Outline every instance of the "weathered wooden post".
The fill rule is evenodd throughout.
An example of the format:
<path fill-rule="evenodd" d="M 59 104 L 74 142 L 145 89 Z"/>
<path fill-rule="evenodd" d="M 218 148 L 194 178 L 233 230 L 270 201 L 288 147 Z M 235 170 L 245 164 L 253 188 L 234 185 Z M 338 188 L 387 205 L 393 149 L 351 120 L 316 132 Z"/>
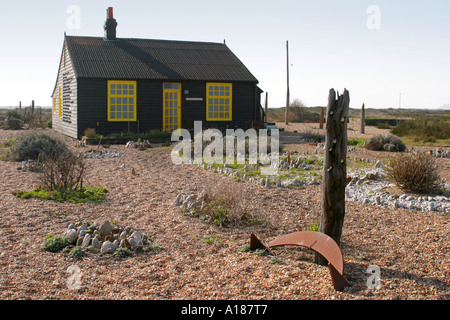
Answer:
<path fill-rule="evenodd" d="M 319 125 L 319 129 L 323 129 L 324 119 L 324 108 L 321 107 L 320 110 L 320 116 Z"/>
<path fill-rule="evenodd" d="M 365 134 L 365 104 L 363 104 L 361 110 L 361 134 Z"/>
<path fill-rule="evenodd" d="M 31 118 L 35 117 L 34 116 L 35 106 L 35 102 L 36 101 L 32 100 L 31 111 Z"/>
<path fill-rule="evenodd" d="M 265 113 L 264 122 L 267 123 L 268 121 L 268 92 L 266 92 L 265 107 Z"/>
<path fill-rule="evenodd" d="M 326 118 L 326 142 L 323 173 L 322 190 L 322 210 L 319 231 L 329 236 L 340 246 L 340 244 L 345 214 L 345 193 L 347 170 L 347 144 L 348 140 L 347 133 L 349 107 L 350 99 L 349 92 L 345 89 L 343 95 L 338 96 L 337 101 L 335 89 L 330 89 Z M 317 263 L 324 265 L 328 264 L 327 260 L 318 253 L 316 259 Z"/>
<path fill-rule="evenodd" d="M 290 86 L 289 81 L 290 83 L 289 68 L 289 43 L 288 40 L 286 44 L 287 52 L 287 94 L 286 101 L 285 120 L 285 124 L 289 124 L 289 116 L 290 98 Z"/>

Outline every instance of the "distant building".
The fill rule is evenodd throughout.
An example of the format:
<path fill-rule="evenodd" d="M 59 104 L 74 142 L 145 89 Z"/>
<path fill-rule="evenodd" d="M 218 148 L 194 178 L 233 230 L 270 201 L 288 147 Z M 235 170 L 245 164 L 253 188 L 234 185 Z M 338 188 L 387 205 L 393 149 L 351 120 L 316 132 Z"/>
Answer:
<path fill-rule="evenodd" d="M 118 133 L 126 131 L 141 132 L 156 130 L 171 132 L 178 128 L 191 128 L 194 121 L 203 121 L 203 128 L 213 128 L 227 129 L 246 128 L 253 122 L 262 122 L 263 114 L 260 99 L 262 91 L 258 86 L 258 81 L 224 43 L 218 43 L 116 38 L 117 23 L 113 16 L 113 8 L 108 8 L 104 37 L 93 37 L 65 36 L 56 84 L 52 95 L 53 101 L 53 114 L 52 121 L 54 129 L 68 136 L 79 139 L 87 128 L 94 128 L 98 134 Z"/>

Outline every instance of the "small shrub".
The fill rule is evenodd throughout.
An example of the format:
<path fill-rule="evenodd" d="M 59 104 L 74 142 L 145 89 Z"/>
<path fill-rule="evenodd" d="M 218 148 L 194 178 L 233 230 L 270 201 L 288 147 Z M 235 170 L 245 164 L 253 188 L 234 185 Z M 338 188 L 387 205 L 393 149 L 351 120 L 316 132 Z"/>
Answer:
<path fill-rule="evenodd" d="M 45 158 L 50 157 L 54 158 L 59 156 L 64 153 L 68 153 L 69 151 L 68 147 L 64 143 L 45 134 L 29 133 L 18 138 L 15 142 L 10 148 L 8 152 L 9 158 L 14 161 L 38 160 L 40 157 Z"/>
<path fill-rule="evenodd" d="M 255 254 L 259 256 L 264 256 L 268 255 L 268 254 L 267 250 L 260 248 L 255 250 Z"/>
<path fill-rule="evenodd" d="M 391 125 L 390 127 L 389 123 L 385 122 L 383 123 L 379 123 L 375 126 L 379 129 L 391 129 Z"/>
<path fill-rule="evenodd" d="M 84 159 L 81 155 L 77 156 L 74 155 L 70 152 L 65 152 L 57 156 L 53 156 L 47 157 L 42 166 L 41 184 L 44 189 L 50 191 L 58 191 L 63 192 L 68 191 L 83 190 L 83 180 L 86 168 L 86 165 Z"/>
<path fill-rule="evenodd" d="M 283 265 L 285 264 L 280 258 L 276 257 L 272 257 L 269 261 L 269 264 L 276 265 Z"/>
<path fill-rule="evenodd" d="M 240 253 L 241 252 L 249 252 L 250 250 L 250 244 L 245 244 L 243 245 L 239 248 Z"/>
<path fill-rule="evenodd" d="M 81 248 L 77 246 L 76 245 L 69 253 L 69 257 L 73 258 L 74 259 L 81 259 L 85 254 Z"/>
<path fill-rule="evenodd" d="M 435 191 L 440 188 L 441 185 L 440 170 L 435 158 L 420 152 L 408 154 L 398 155 L 389 161 L 386 166 L 386 172 L 389 180 L 396 184 L 396 186 L 407 192 L 426 193 Z"/>
<path fill-rule="evenodd" d="M 394 135 L 389 134 L 388 136 L 380 135 L 374 136 L 365 143 L 364 147 L 369 150 L 378 151 L 401 152 L 406 151 L 406 146 L 400 138 Z"/>
<path fill-rule="evenodd" d="M 14 119 L 23 120 L 22 116 L 18 111 L 14 110 L 9 110 L 7 113 L 7 120 Z"/>
<path fill-rule="evenodd" d="M 62 237 L 56 236 L 52 234 L 47 236 L 42 246 L 44 250 L 54 253 L 58 252 L 62 250 L 69 245 L 69 244 L 68 240 Z"/>
<path fill-rule="evenodd" d="M 118 248 L 117 248 L 113 255 L 114 256 L 120 259 L 122 259 L 128 257 L 132 255 L 132 251 L 131 250 L 127 248 L 120 247 Z"/>
<path fill-rule="evenodd" d="M 84 136 L 89 139 L 94 139 L 98 137 L 96 133 L 96 130 L 93 128 L 87 128 L 84 132 Z"/>

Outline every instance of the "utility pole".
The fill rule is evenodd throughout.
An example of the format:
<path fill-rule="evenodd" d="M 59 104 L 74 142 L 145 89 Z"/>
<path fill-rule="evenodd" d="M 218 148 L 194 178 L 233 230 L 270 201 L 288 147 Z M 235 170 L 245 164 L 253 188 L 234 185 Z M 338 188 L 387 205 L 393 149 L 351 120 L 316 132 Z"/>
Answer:
<path fill-rule="evenodd" d="M 286 42 L 287 58 L 287 91 L 286 108 L 285 123 L 288 124 L 289 124 L 289 110 L 290 98 L 289 73 L 290 70 L 288 69 L 290 68 L 289 63 L 289 41 Z"/>

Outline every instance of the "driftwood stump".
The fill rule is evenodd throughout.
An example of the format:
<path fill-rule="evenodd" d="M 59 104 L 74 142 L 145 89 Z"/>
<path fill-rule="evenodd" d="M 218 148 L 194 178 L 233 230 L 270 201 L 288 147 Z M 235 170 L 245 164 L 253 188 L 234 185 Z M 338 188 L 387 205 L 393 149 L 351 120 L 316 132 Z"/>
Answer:
<path fill-rule="evenodd" d="M 347 133 L 349 106 L 350 98 L 347 90 L 336 99 L 336 93 L 334 89 L 330 89 L 326 118 L 326 143 L 323 173 L 322 192 L 322 211 L 319 231 L 329 236 L 340 246 L 340 242 L 343 226 L 345 214 L 345 192 L 347 172 Z M 326 265 L 329 263 L 320 255 L 316 255 L 316 262 L 322 265 Z"/>

